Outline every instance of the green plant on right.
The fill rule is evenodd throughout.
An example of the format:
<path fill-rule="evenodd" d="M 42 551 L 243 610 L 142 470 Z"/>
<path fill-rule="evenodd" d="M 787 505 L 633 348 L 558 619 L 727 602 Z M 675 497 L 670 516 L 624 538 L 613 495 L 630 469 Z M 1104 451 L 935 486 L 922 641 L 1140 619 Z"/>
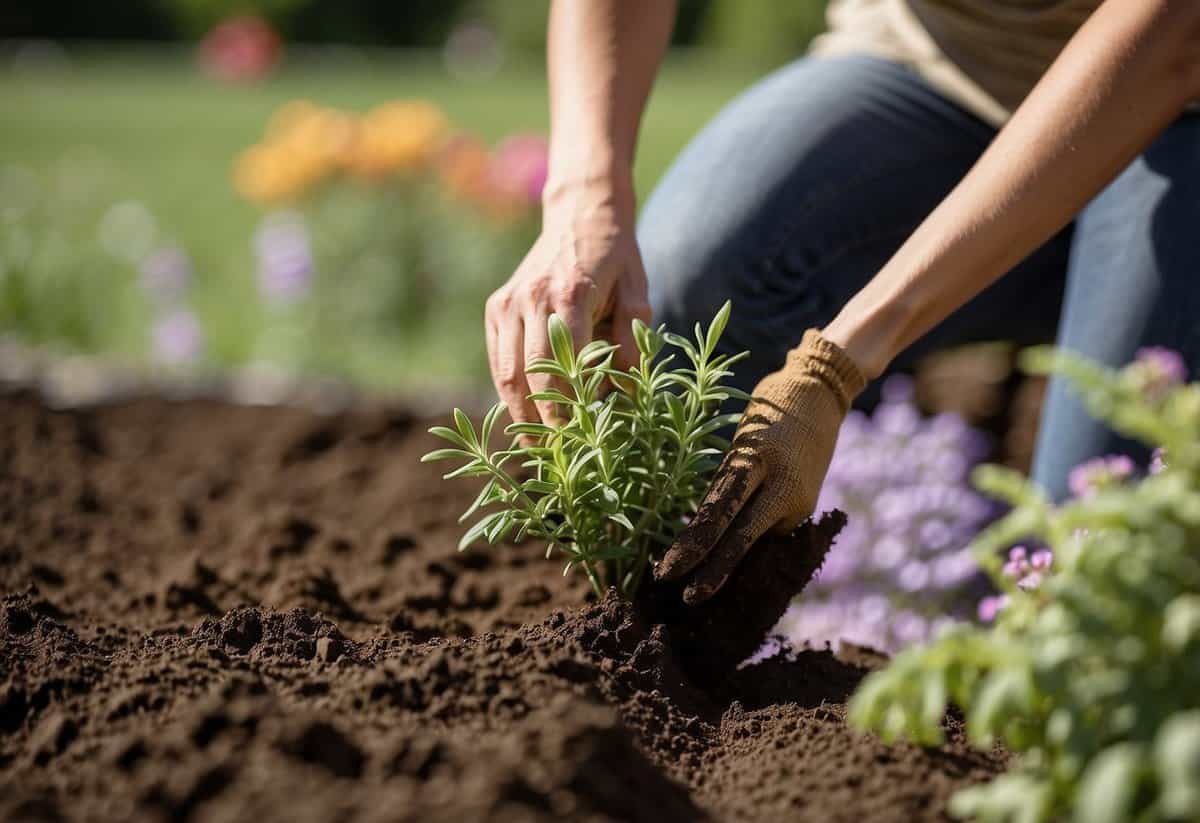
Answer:
<path fill-rule="evenodd" d="M 1079 499 L 1056 506 L 1017 473 L 987 466 L 976 472 L 977 486 L 1013 505 L 1011 512 L 983 533 L 974 547 L 978 558 L 1009 600 L 992 627 L 958 626 L 927 645 L 900 653 L 887 668 L 868 677 L 850 703 L 850 721 L 890 742 L 904 737 L 926 745 L 940 743 L 948 703 L 964 710 L 969 738 L 984 749 L 998 742 L 1019 755 L 1012 770 L 989 783 L 961 791 L 951 800 L 950 813 L 983 821 L 1042 821 L 1072 819 L 1085 823 L 1200 820 L 1200 384 L 1175 385 L 1149 360 L 1113 372 L 1065 352 L 1034 348 L 1022 358 L 1029 372 L 1062 374 L 1076 386 L 1089 410 L 1124 434 L 1165 449 L 1165 469 L 1137 482 L 1108 484 Z M 1036 589 L 1025 590 L 1001 571 L 1000 550 L 1030 537 L 1044 542 L 1054 551 L 1054 569 Z"/>

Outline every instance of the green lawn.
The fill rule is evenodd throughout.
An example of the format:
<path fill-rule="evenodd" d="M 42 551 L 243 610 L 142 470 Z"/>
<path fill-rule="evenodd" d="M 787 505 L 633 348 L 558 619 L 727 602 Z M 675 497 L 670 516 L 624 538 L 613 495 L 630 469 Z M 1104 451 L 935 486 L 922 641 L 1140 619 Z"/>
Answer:
<path fill-rule="evenodd" d="M 256 214 L 254 208 L 236 199 L 228 183 L 231 158 L 260 135 L 266 118 L 279 104 L 298 98 L 359 110 L 393 97 L 423 97 L 443 107 L 455 123 L 493 139 L 517 129 L 546 129 L 545 75 L 539 66 L 513 66 L 485 83 L 457 81 L 444 72 L 436 55 L 376 53 L 338 60 L 336 53 L 296 60 L 267 83 L 245 89 L 216 85 L 194 69 L 187 53 L 128 53 L 77 57 L 69 71 L 0 74 L 0 159 L 45 169 L 73 147 L 92 146 L 115 163 L 133 195 L 144 198 L 201 263 L 216 263 L 247 240 Z M 692 133 L 726 101 L 753 78 L 746 72 L 691 56 L 673 59 L 662 73 L 645 122 L 636 172 L 643 195 Z"/>

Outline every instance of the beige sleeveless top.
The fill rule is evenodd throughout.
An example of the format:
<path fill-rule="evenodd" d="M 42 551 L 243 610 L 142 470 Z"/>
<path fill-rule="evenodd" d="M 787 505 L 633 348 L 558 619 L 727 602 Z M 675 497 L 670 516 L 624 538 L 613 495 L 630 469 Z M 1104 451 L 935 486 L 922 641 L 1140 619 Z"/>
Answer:
<path fill-rule="evenodd" d="M 813 54 L 870 53 L 909 65 L 936 88 L 991 124 L 1000 126 L 1026 96 L 1082 23 L 1101 4 L 1101 0 L 831 0 L 828 12 L 829 31 L 813 42 Z"/>

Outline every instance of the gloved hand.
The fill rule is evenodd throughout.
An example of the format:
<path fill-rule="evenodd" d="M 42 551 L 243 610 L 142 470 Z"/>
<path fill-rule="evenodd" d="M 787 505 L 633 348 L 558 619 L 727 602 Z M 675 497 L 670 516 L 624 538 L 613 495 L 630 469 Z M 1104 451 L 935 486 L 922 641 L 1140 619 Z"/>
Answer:
<path fill-rule="evenodd" d="M 769 530 L 788 532 L 812 513 L 828 467 L 841 423 L 854 399 L 867 382 L 859 368 L 841 348 L 822 337 L 816 329 L 807 330 L 800 345 L 789 353 L 784 368 L 765 377 L 754 389 L 731 445 L 692 521 L 653 570 L 656 580 L 676 579 L 696 570 L 684 593 L 684 601 L 692 605 L 706 600 L 721 587 L 753 543 Z"/>

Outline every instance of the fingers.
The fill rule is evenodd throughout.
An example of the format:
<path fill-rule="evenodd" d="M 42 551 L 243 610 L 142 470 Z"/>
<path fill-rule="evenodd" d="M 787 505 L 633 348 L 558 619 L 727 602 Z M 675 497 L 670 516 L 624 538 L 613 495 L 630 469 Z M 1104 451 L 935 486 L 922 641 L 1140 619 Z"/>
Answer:
<path fill-rule="evenodd" d="M 556 289 L 555 298 L 551 308 L 564 322 L 570 332 L 577 351 L 592 340 L 594 320 L 593 313 L 597 296 L 595 283 L 589 278 L 576 278 L 569 283 Z"/>
<path fill-rule="evenodd" d="M 490 300 L 487 321 L 487 344 L 490 368 L 497 394 L 507 407 L 513 422 L 532 422 L 538 419 L 537 409 L 527 397 L 528 387 L 524 370 L 524 323 L 516 312 L 499 310 Z"/>
<path fill-rule="evenodd" d="M 644 295 L 627 295 L 618 301 L 613 315 L 612 342 L 620 346 L 614 356 L 614 364 L 617 368 L 625 370 L 637 365 L 640 358 L 632 328 L 632 322 L 635 318 L 649 325 L 651 318 L 651 311 Z"/>
<path fill-rule="evenodd" d="M 706 601 L 721 588 L 755 542 L 773 526 L 777 519 L 779 510 L 778 502 L 761 488 L 759 493 L 741 510 L 727 531 L 697 571 L 693 579 L 685 589 L 682 597 L 686 604 L 695 605 Z"/>
<path fill-rule="evenodd" d="M 621 345 L 614 357 L 614 363 L 618 368 L 627 369 L 637 365 L 639 356 L 632 330 L 632 320 L 637 319 L 648 325 L 652 322 L 651 311 L 648 299 L 648 281 L 639 252 L 635 249 L 619 283 L 613 314 L 613 342 Z"/>
<path fill-rule="evenodd" d="M 654 568 L 654 577 L 658 580 L 676 579 L 688 573 L 702 562 L 718 543 L 736 516 L 762 482 L 764 470 L 761 460 L 755 454 L 742 450 L 735 449 L 726 456 L 694 518 L 678 537 L 672 546 Z"/>
<path fill-rule="evenodd" d="M 553 357 L 548 335 L 546 318 L 527 317 L 524 322 L 524 363 L 528 365 L 539 359 L 547 359 Z M 554 387 L 563 390 L 563 386 L 546 374 L 527 373 L 526 378 L 530 391 L 534 393 Z M 535 401 L 536 410 L 542 421 L 550 425 L 560 425 L 562 420 L 555 403 L 547 401 Z"/>

